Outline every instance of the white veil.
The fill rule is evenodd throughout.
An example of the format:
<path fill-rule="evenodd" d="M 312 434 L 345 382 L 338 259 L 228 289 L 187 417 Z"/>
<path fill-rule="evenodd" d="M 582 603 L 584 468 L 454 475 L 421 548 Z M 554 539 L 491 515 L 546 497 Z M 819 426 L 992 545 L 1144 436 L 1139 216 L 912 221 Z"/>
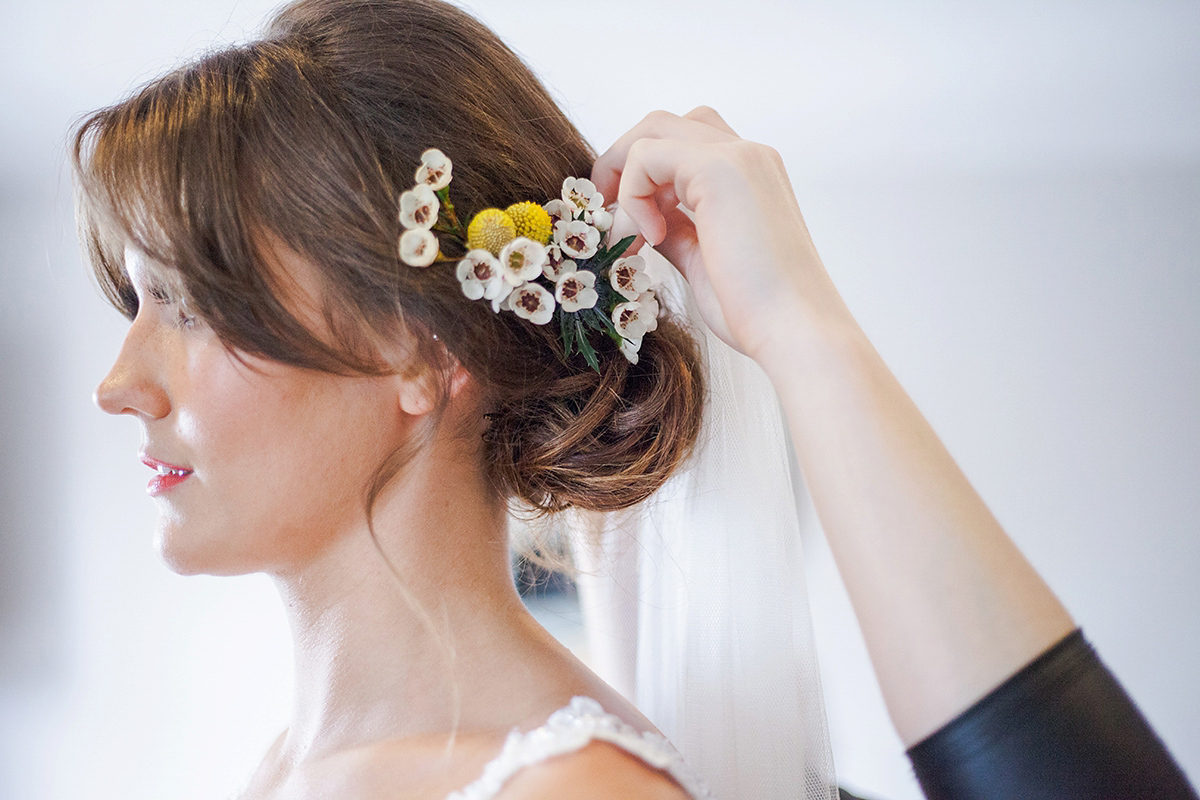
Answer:
<path fill-rule="evenodd" d="M 701 435 L 693 458 L 648 500 L 627 511 L 609 514 L 574 513 L 569 520 L 592 665 L 604 679 L 630 699 L 659 728 L 707 782 L 718 800 L 827 800 L 838 797 L 804 582 L 798 506 L 809 502 L 790 452 L 777 396 L 761 368 L 717 339 L 702 321 L 686 282 L 664 258 L 646 246 L 641 252 L 669 307 L 686 316 L 699 342 L 707 370 L 708 394 Z M 805 514 L 805 524 L 816 524 L 815 515 Z"/>

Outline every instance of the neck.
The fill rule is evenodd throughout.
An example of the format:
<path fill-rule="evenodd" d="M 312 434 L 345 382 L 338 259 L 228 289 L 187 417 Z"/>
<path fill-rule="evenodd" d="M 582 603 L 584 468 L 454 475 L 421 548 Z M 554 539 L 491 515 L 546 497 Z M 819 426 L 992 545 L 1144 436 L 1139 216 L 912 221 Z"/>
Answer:
<path fill-rule="evenodd" d="M 511 580 L 504 506 L 493 499 L 484 479 L 458 462 L 426 456 L 410 464 L 377 501 L 368 527 L 365 516 L 355 528 L 331 538 L 333 544 L 297 569 L 274 574 L 292 627 L 295 656 L 295 691 L 292 722 L 283 748 L 293 763 L 382 739 L 503 728 L 543 710 L 522 707 L 523 698 L 544 697 L 548 688 L 564 681 L 549 669 L 558 646 L 526 612 Z"/>

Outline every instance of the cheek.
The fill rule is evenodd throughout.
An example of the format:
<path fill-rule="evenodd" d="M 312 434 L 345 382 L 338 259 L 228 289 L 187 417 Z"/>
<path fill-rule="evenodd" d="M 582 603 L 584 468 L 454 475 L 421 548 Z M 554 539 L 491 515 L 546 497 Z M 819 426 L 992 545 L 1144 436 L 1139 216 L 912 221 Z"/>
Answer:
<path fill-rule="evenodd" d="M 230 571 L 244 571 L 302 558 L 364 522 L 366 489 L 377 467 L 397 444 L 394 416 L 389 414 L 387 396 L 379 380 L 333 376 L 267 363 L 251 363 L 252 370 L 223 354 L 205 364 L 196 364 L 191 374 L 203 377 L 203 384 L 192 388 L 193 401 L 178 409 L 181 432 L 194 450 L 197 483 L 206 505 L 202 512 L 204 539 L 219 550 Z"/>

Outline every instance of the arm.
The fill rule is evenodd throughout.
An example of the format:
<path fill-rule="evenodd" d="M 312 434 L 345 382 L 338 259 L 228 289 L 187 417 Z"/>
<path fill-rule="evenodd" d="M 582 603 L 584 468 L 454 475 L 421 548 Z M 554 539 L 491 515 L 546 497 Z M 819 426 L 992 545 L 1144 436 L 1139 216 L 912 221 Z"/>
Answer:
<path fill-rule="evenodd" d="M 911 745 L 935 731 L 1071 631 L 1075 627 L 1067 612 L 999 525 L 928 424 L 836 295 L 818 304 L 800 302 L 783 317 L 792 335 L 771 340 L 759 359 L 779 393 L 805 478 L 864 634 L 891 718 L 905 745 Z"/>
<path fill-rule="evenodd" d="M 931 800 L 970 798 L 1196 798 L 1195 792 L 1128 696 L 1078 633 L 1064 608 L 1006 535 L 861 330 L 833 286 L 814 248 L 778 153 L 769 148 L 739 139 L 715 112 L 702 106 L 682 118 L 656 111 L 619 140 L 596 162 L 592 178 L 607 197 L 618 196 L 617 235 L 638 232 L 684 272 L 709 328 L 762 366 L 778 391 L 813 500 L 853 603 L 891 718 L 906 745 L 923 789 Z"/>
<path fill-rule="evenodd" d="M 640 232 L 685 273 L 709 326 L 727 342 L 759 362 L 778 390 L 813 500 L 859 619 L 890 715 L 905 744 L 913 744 L 948 722 L 1073 629 L 1069 615 L 1005 534 L 856 323 L 829 278 L 812 243 L 779 156 L 773 149 L 739 139 L 711 109 L 701 108 L 682 118 L 660 112 L 649 116 L 598 159 L 592 178 L 603 193 L 619 198 L 621 223 Z"/>

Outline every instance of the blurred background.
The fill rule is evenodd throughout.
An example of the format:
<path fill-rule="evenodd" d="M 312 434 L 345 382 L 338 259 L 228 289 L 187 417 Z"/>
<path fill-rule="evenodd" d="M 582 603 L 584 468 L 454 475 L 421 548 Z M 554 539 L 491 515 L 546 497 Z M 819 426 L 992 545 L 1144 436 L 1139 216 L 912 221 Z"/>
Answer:
<path fill-rule="evenodd" d="M 742 136 L 774 145 L 784 156 L 816 245 L 854 313 L 999 518 L 1064 601 L 1195 783 L 1200 780 L 1200 20 L 1200 3 L 1155 1 L 911 2 L 478 0 L 466 4 L 527 59 L 600 151 L 653 108 L 683 113 L 701 103 L 715 106 Z M 0 799 L 219 798 L 236 790 L 287 720 L 291 650 L 279 602 L 265 577 L 180 579 L 158 564 L 151 548 L 152 502 L 145 496 L 136 422 L 102 416 L 89 399 L 118 349 L 125 325 L 88 281 L 74 237 L 64 135 L 75 116 L 110 102 L 190 55 L 248 37 L 274 3 L 257 0 L 4 1 L 0 53 L 0 701 Z M 806 541 L 812 602 L 839 776 L 847 787 L 874 798 L 919 798 L 899 741 L 891 731 L 852 613 L 823 540 Z M 540 611 L 562 638 L 579 641 L 569 593 Z"/>

